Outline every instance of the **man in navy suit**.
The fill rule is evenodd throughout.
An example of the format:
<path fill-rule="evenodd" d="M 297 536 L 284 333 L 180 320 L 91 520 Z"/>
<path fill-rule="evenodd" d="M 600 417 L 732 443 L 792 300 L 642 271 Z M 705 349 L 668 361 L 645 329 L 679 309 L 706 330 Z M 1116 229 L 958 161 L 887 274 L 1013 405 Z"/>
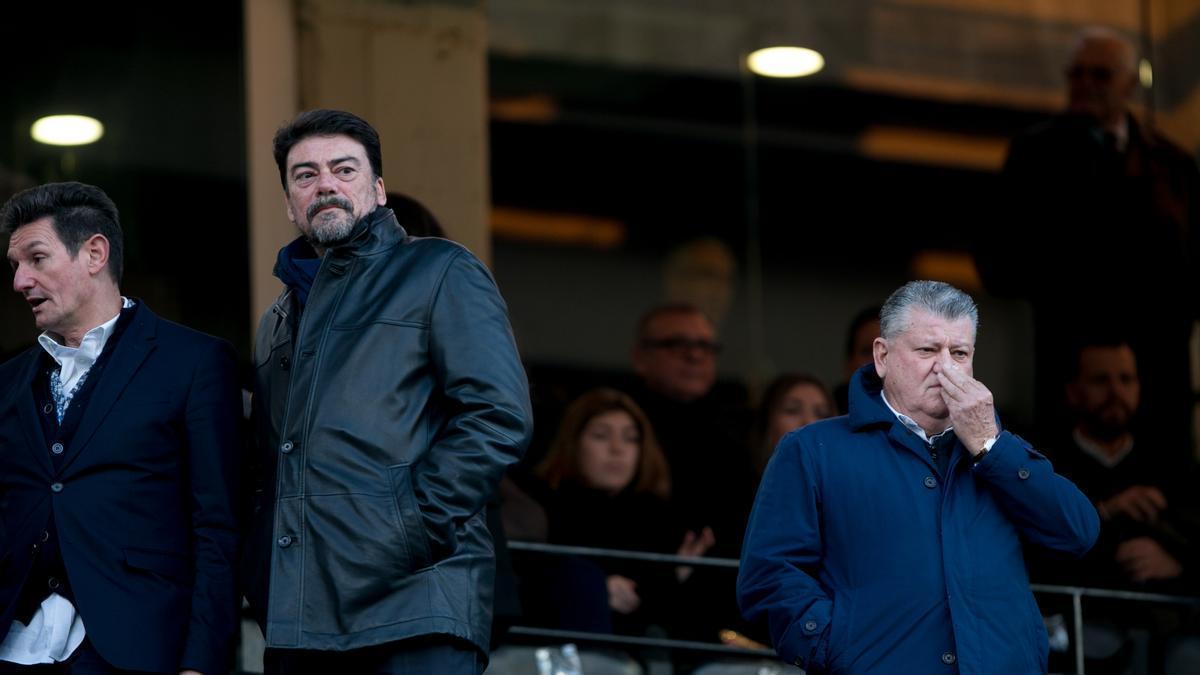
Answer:
<path fill-rule="evenodd" d="M 38 344 L 0 367 L 0 672 L 81 674 L 138 672 L 226 674 L 238 608 L 235 580 L 239 397 L 233 352 L 227 343 L 158 318 L 142 302 L 121 296 L 122 236 L 116 207 L 100 188 L 74 182 L 41 185 L 15 195 L 0 211 L 0 232 L 8 237 L 7 257 L 14 272 L 13 287 L 29 304 L 40 333 Z"/>

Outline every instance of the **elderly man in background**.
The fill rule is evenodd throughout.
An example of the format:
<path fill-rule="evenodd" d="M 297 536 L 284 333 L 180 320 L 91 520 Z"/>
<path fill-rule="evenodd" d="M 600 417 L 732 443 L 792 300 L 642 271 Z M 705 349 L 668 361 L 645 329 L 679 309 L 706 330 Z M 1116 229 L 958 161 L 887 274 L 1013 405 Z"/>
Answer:
<path fill-rule="evenodd" d="M 1189 343 L 1194 318 L 1200 316 L 1200 266 L 1196 265 L 1200 223 L 1200 176 L 1194 156 L 1177 145 L 1131 109 L 1139 88 L 1137 51 L 1128 38 L 1110 28 L 1091 27 L 1078 34 L 1065 69 L 1067 109 L 1013 139 L 1004 168 L 995 222 L 981 230 L 982 241 L 977 256 L 982 278 L 990 294 L 1020 297 L 1029 301 L 1034 312 L 1036 425 L 1047 431 L 1069 425 L 1072 413 L 1062 405 L 1061 388 L 1071 369 L 1071 347 L 1083 335 L 1119 329 L 1127 332 L 1132 347 L 1139 355 L 1143 393 L 1152 423 L 1174 452 L 1185 453 L 1190 441 L 1191 390 L 1188 373 Z"/>

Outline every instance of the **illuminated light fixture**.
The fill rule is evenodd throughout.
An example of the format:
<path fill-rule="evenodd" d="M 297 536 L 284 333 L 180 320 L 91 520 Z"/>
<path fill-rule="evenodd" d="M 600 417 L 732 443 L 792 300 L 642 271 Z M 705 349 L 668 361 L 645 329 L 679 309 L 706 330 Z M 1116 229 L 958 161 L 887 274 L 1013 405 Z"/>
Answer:
<path fill-rule="evenodd" d="M 999 172 L 1008 153 L 1008 138 L 947 132 L 911 127 L 880 125 L 867 126 L 856 140 L 857 151 L 866 156 L 883 161 L 940 166 Z"/>
<path fill-rule="evenodd" d="M 925 250 L 917 253 L 910 262 L 910 271 L 915 279 L 928 279 L 946 282 L 967 291 L 981 291 L 983 287 L 974 258 L 971 254 L 965 252 L 938 250 Z"/>
<path fill-rule="evenodd" d="M 80 115 L 54 115 L 40 118 L 31 126 L 31 134 L 34 140 L 48 145 L 65 146 L 74 146 L 90 144 L 98 140 L 104 134 L 104 128 L 100 121 L 94 118 Z"/>
<path fill-rule="evenodd" d="M 780 46 L 760 49 L 753 52 L 747 57 L 747 65 L 752 72 L 766 77 L 789 78 L 809 76 L 822 70 L 825 64 L 823 56 L 818 52 L 809 48 Z"/>
<path fill-rule="evenodd" d="M 572 213 L 540 211 L 510 207 L 497 206 L 492 208 L 491 215 L 492 233 L 498 237 L 510 240 L 544 244 L 576 246 L 605 250 L 615 249 L 625 242 L 627 235 L 627 227 L 623 222 L 615 219 Z"/>
<path fill-rule="evenodd" d="M 560 107 L 556 98 L 543 94 L 532 94 L 534 95 L 494 98 L 489 102 L 490 116 L 494 119 L 507 122 L 530 123 L 550 123 L 556 121 L 560 115 Z"/>
<path fill-rule="evenodd" d="M 1142 58 L 1139 63 L 1138 71 L 1140 82 L 1143 88 L 1149 89 L 1152 88 L 1153 82 L 1153 71 L 1152 66 L 1149 60 L 1145 58 Z"/>

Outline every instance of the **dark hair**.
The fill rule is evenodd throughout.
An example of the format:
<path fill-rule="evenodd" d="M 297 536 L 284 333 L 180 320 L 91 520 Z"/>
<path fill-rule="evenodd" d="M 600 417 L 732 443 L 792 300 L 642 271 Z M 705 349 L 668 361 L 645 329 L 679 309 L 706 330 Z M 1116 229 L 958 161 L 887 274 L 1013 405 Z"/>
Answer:
<path fill-rule="evenodd" d="M 20 228 L 42 218 L 50 217 L 55 232 L 72 258 L 76 258 L 84 241 L 97 234 L 104 236 L 109 244 L 107 269 L 114 282 L 120 283 L 123 273 L 123 237 L 117 208 L 110 198 L 98 187 L 76 182 L 46 184 L 27 189 L 14 195 L 0 210 L 0 234 L 10 236 Z"/>
<path fill-rule="evenodd" d="M 675 302 L 656 306 L 643 313 L 636 324 L 635 344 L 639 346 L 648 338 L 648 330 L 651 323 L 662 316 L 685 314 L 683 315 L 698 315 L 702 316 L 711 323 L 707 316 L 697 306 L 684 302 Z"/>
<path fill-rule="evenodd" d="M 360 143 L 364 148 L 375 178 L 383 177 L 381 147 L 378 133 L 369 123 L 354 114 L 340 110 L 318 109 L 300 113 L 294 120 L 277 131 L 273 140 L 273 152 L 278 168 L 282 185 L 287 191 L 287 156 L 294 145 L 310 136 L 327 136 L 342 135 L 347 136 Z"/>
<path fill-rule="evenodd" d="M 400 193 L 387 192 L 385 207 L 392 210 L 399 223 L 405 230 L 407 234 L 418 237 L 432 237 L 447 238 L 446 232 L 432 212 L 416 199 Z"/>
<path fill-rule="evenodd" d="M 1070 356 L 1066 373 L 1066 381 L 1073 381 L 1080 375 L 1082 355 L 1086 350 L 1095 348 L 1104 349 L 1118 349 L 1122 347 L 1128 347 L 1136 355 L 1132 342 L 1122 329 L 1115 328 L 1101 328 L 1078 334 L 1070 341 Z"/>
<path fill-rule="evenodd" d="M 793 388 L 802 385 L 812 386 L 820 391 L 825 398 L 831 412 L 836 414 L 837 406 L 828 388 L 818 377 L 805 373 L 785 373 L 776 377 L 766 388 L 754 422 L 752 441 L 752 450 L 755 464 L 761 473 L 775 448 L 767 446 L 770 421 L 774 412 Z"/>
<path fill-rule="evenodd" d="M 552 489 L 557 489 L 565 481 L 578 481 L 582 478 L 579 462 L 580 438 L 588 422 L 599 415 L 613 411 L 624 411 L 632 418 L 640 433 L 638 468 L 628 489 L 635 493 L 649 492 L 663 499 L 669 498 L 671 489 L 669 464 L 657 441 L 649 420 L 640 407 L 625 393 L 609 388 L 598 388 L 586 392 L 570 404 L 565 413 L 547 457 L 536 469 L 536 473 L 543 478 Z"/>
<path fill-rule="evenodd" d="M 850 324 L 845 341 L 845 348 L 844 355 L 848 358 L 853 355 L 857 333 L 862 327 L 874 321 L 879 321 L 881 306 L 875 305 L 861 310 L 855 315 Z"/>

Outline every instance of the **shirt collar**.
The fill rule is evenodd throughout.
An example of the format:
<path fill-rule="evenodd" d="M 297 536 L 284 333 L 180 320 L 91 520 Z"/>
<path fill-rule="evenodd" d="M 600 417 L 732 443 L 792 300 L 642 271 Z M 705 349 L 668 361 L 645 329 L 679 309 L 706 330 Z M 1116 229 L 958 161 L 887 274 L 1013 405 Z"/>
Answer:
<path fill-rule="evenodd" d="M 899 412 L 891 405 L 884 393 L 880 390 L 880 397 L 888 408 L 906 428 L 921 438 L 927 444 L 931 445 L 946 434 L 954 432 L 952 425 L 939 433 L 931 437 L 927 434 L 925 430 L 910 417 Z"/>
<path fill-rule="evenodd" d="M 1072 431 L 1073 439 L 1079 449 L 1107 468 L 1113 468 L 1132 452 L 1135 440 L 1131 437 L 1119 450 L 1115 455 L 1110 455 L 1099 445 L 1084 435 L 1078 427 Z"/>
<path fill-rule="evenodd" d="M 63 345 L 53 338 L 49 332 L 43 332 L 38 338 L 38 344 L 62 367 L 65 361 L 70 360 L 90 365 L 98 358 L 113 331 L 120 316 L 119 312 L 114 317 L 100 325 L 86 332 L 81 340 L 79 347 L 75 348 Z M 133 306 L 133 301 L 126 297 L 122 296 L 122 310 Z"/>

